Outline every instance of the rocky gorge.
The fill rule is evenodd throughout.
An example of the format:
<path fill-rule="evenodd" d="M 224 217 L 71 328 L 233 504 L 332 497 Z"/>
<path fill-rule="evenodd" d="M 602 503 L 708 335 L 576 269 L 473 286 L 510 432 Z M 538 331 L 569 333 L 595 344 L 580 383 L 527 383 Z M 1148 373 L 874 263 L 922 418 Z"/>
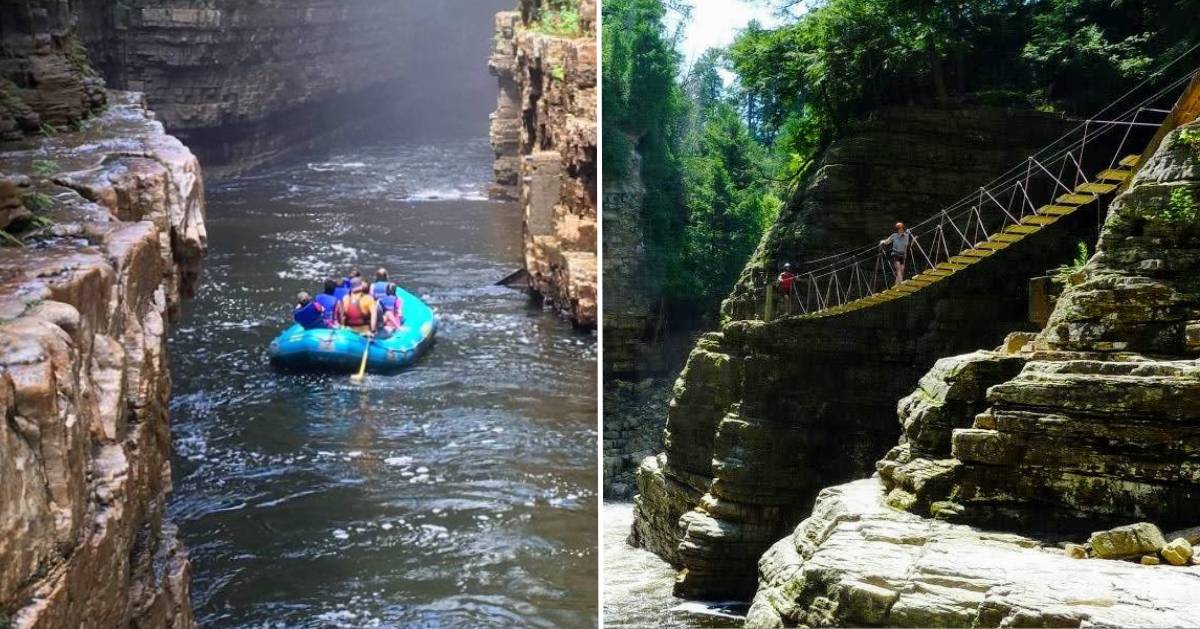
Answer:
<path fill-rule="evenodd" d="M 98 71 L 114 88 L 143 92 L 149 104 L 170 131 L 188 144 L 200 157 L 211 177 L 239 173 L 327 139 L 345 128 L 348 120 L 372 117 L 372 104 L 393 98 L 388 93 L 407 72 L 405 40 L 397 27 L 416 21 L 418 13 L 403 4 L 376 0 L 279 2 L 222 2 L 135 0 L 131 2 L 85 4 L 79 8 L 78 39 L 87 49 Z"/>
<path fill-rule="evenodd" d="M 819 488 L 868 473 L 894 440 L 895 424 L 887 415 L 938 357 L 975 348 L 981 338 L 998 345 L 1009 332 L 1034 329 L 1024 300 L 1009 300 L 1004 295 L 1025 293 L 1027 279 L 1066 261 L 1076 242 L 1094 230 L 1095 218 L 1080 214 L 1035 237 L 1041 242 L 1022 255 L 1009 251 L 1008 263 L 990 272 L 975 268 L 923 295 L 829 320 L 761 319 L 764 287 L 780 266 L 804 251 L 829 251 L 875 238 L 899 217 L 922 217 L 930 208 L 963 194 L 1062 132 L 1069 122 L 1055 116 L 982 109 L 950 110 L 895 109 L 881 112 L 829 147 L 766 236 L 723 310 L 727 322 L 721 330 L 700 337 L 675 385 L 663 435 L 663 453 L 642 461 L 637 476 L 638 494 L 632 542 L 653 550 L 683 570 L 675 590 L 681 595 L 704 598 L 750 597 L 755 587 L 757 557 L 802 517 Z"/>
<path fill-rule="evenodd" d="M 6 240 L 0 253 L 0 437 L 0 623 L 17 627 L 117 626 L 192 627 L 189 560 L 172 524 L 163 515 L 171 486 L 166 333 L 196 284 L 206 246 L 204 185 L 197 158 L 177 139 L 167 134 L 138 93 L 107 91 L 89 63 L 75 31 L 77 16 L 68 2 L 3 2 L 0 35 L 8 55 L 0 63 L 0 228 Z"/>
<path fill-rule="evenodd" d="M 491 197 L 519 201 L 524 208 L 525 266 L 530 288 L 554 309 L 580 327 L 593 330 L 597 324 L 597 48 L 595 38 L 595 1 L 583 0 L 568 10 L 539 0 L 522 0 L 517 10 L 496 14 L 496 33 L 489 67 L 498 80 L 498 99 L 489 134 L 496 156 Z M 566 20 L 550 28 L 552 20 Z"/>
<path fill-rule="evenodd" d="M 1160 528 L 1196 526 L 1195 435 L 1200 387 L 1196 276 L 1198 148 L 1192 139 L 1200 125 L 1200 82 L 1195 81 L 1144 155 L 1137 175 L 1112 205 L 1094 256 L 1072 279 L 1041 332 L 1010 338 L 1003 348 L 942 359 L 897 406 L 903 433 L 899 444 L 877 463 L 877 476 L 822 490 L 809 517 L 761 558 L 758 587 L 747 626 L 858 624 L 898 626 L 949 624 L 980 626 L 1189 626 L 1200 609 L 1191 594 L 1200 578 L 1191 547 L 1198 539 L 1194 527 L 1163 535 Z"/>

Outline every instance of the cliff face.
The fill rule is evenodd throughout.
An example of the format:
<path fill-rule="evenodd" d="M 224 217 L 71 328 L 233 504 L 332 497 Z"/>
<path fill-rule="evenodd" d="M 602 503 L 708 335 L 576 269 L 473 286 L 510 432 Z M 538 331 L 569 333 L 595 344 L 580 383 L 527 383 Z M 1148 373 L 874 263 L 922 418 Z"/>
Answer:
<path fill-rule="evenodd" d="M 491 141 L 497 156 L 492 197 L 519 200 L 524 207 L 525 265 L 531 288 L 560 313 L 582 328 L 595 328 L 597 319 L 597 238 L 596 98 L 597 56 L 594 22 L 595 2 L 584 0 L 578 4 L 578 28 L 563 36 L 539 32 L 538 20 L 544 10 L 538 0 L 522 0 L 519 11 L 498 13 L 495 47 L 488 65 L 499 80 L 498 107 L 492 116 Z"/>
<path fill-rule="evenodd" d="M 110 93 L 110 108 L 75 132 L 0 146 L 0 165 L 11 196 L 0 204 L 22 204 L 29 217 L 19 219 L 25 246 L 0 248 L 0 417 L 0 595 L 0 613 L 18 627 L 132 626 L 191 627 L 188 562 L 172 526 L 163 519 L 165 497 L 170 488 L 166 330 L 183 297 L 191 292 L 206 245 L 203 186 L 196 158 L 156 122 L 136 94 Z"/>
<path fill-rule="evenodd" d="M 80 28 L 98 68 L 115 88 L 141 91 L 166 126 L 199 154 L 211 174 L 228 173 L 258 165 L 290 150 L 305 147 L 343 127 L 355 117 L 346 110 L 357 107 L 367 114 L 365 104 L 382 102 L 371 94 L 396 81 L 405 69 L 400 51 L 406 3 L 381 0 L 304 0 L 300 1 L 264 0 L 249 3 L 232 0 L 134 0 L 118 3 L 97 3 L 83 7 Z"/>
<path fill-rule="evenodd" d="M 1200 81 L 1177 108 L 1178 128 L 1147 153 L 1129 187 L 1113 201 L 1095 255 L 1060 298 L 1041 333 L 1014 337 L 998 350 L 942 359 L 898 407 L 904 436 L 878 465 L 879 476 L 822 491 L 810 518 L 772 548 L 760 562 L 760 583 L 747 626 L 863 624 L 894 626 L 1176 626 L 1193 624 L 1199 607 L 1191 594 L 1200 575 L 1198 566 L 1151 566 L 1092 558 L 1099 547 L 1060 548 L 1043 532 L 1054 527 L 1062 538 L 1082 542 L 1090 531 L 1145 519 L 1165 527 L 1194 526 L 1200 520 L 1197 437 L 1200 433 L 1200 203 L 1200 147 L 1193 139 L 1200 131 Z M 1194 529 L 1166 536 L 1200 541 Z"/>
<path fill-rule="evenodd" d="M 1061 133 L 1064 121 L 1036 114 L 1009 115 L 994 110 L 943 112 L 897 110 L 882 113 L 830 147 L 802 190 L 772 227 L 723 310 L 733 321 L 699 340 L 675 386 L 664 433 L 664 452 L 641 463 L 633 542 L 651 549 L 683 569 L 675 591 L 682 596 L 705 598 L 749 597 L 753 592 L 757 557 L 806 514 L 819 488 L 865 475 L 896 438 L 897 428 L 891 417 L 897 399 L 909 392 L 939 357 L 973 349 L 984 339 L 998 345 L 1009 332 L 1034 329 L 1027 319 L 1027 280 L 1069 260 L 1077 241 L 1088 239 L 1096 219 L 1085 212 L 1071 217 L 995 258 L 995 266 L 973 267 L 925 293 L 839 317 L 813 320 L 781 319 L 768 323 L 747 319 L 761 314 L 763 290 L 782 262 L 877 240 L 897 218 L 924 218 L 942 202 L 965 195 Z"/>
<path fill-rule="evenodd" d="M 75 125 L 105 103 L 105 94 L 102 82 L 88 63 L 87 56 L 74 30 L 75 16 L 70 3 L 50 0 L 0 0 L 0 39 L 4 46 L 4 54 L 0 56 L 0 141 L 10 141 L 45 130 L 50 132 Z M 5 224 L 0 220 L 0 230 Z"/>

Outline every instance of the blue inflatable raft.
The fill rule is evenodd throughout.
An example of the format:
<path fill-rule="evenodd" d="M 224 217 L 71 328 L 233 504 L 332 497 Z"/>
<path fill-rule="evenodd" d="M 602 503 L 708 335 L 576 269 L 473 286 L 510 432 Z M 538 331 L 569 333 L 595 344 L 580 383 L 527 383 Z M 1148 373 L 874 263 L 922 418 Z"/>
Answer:
<path fill-rule="evenodd" d="M 295 323 L 271 342 L 268 352 L 271 360 L 276 366 L 293 369 L 321 369 L 343 371 L 357 371 L 367 343 L 366 337 L 351 331 L 342 329 L 306 329 Z M 387 338 L 377 337 L 369 347 L 367 369 L 374 372 L 394 372 L 413 364 L 432 343 L 437 329 L 437 319 L 431 308 L 415 296 L 397 287 L 396 294 L 402 301 L 403 325 Z"/>

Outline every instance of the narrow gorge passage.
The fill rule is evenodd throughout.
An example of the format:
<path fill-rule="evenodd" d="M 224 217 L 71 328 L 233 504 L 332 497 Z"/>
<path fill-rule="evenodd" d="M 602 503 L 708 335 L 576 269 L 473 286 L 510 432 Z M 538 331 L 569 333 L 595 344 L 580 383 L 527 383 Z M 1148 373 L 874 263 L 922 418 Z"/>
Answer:
<path fill-rule="evenodd" d="M 205 626 L 256 626 L 269 621 L 296 627 L 425 625 L 430 626 L 587 626 L 596 615 L 595 341 L 533 305 L 522 292 L 491 285 L 521 264 L 521 208 L 484 200 L 492 156 L 485 138 L 414 144 L 391 140 L 303 156 L 289 165 L 210 186 L 209 222 L 211 249 L 199 294 L 171 338 L 175 487 L 170 510 L 192 555 L 197 620 Z M 396 376 L 368 376 L 364 386 L 353 386 L 346 375 L 281 374 L 267 364 L 265 350 L 272 337 L 288 323 L 292 297 L 353 265 L 388 267 L 394 279 L 436 308 L 442 325 L 433 350 L 412 369 Z"/>

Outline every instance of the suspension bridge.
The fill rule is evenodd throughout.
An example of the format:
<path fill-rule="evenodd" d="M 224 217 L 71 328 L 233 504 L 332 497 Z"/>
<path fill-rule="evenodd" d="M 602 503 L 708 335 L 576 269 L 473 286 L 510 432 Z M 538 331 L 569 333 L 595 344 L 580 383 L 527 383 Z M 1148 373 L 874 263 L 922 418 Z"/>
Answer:
<path fill-rule="evenodd" d="M 903 257 L 909 278 L 897 283 L 889 254 L 877 242 L 797 264 L 790 291 L 781 292 L 773 285 L 766 286 L 763 319 L 834 317 L 908 297 L 983 262 L 1086 207 L 1100 207 L 1126 187 L 1170 131 L 1200 116 L 1200 67 L 1150 91 L 1147 87 L 1157 79 L 1161 82 L 1168 69 L 1193 50 L 1195 46 L 1094 115 L 987 184 L 907 229 L 913 238 Z"/>

